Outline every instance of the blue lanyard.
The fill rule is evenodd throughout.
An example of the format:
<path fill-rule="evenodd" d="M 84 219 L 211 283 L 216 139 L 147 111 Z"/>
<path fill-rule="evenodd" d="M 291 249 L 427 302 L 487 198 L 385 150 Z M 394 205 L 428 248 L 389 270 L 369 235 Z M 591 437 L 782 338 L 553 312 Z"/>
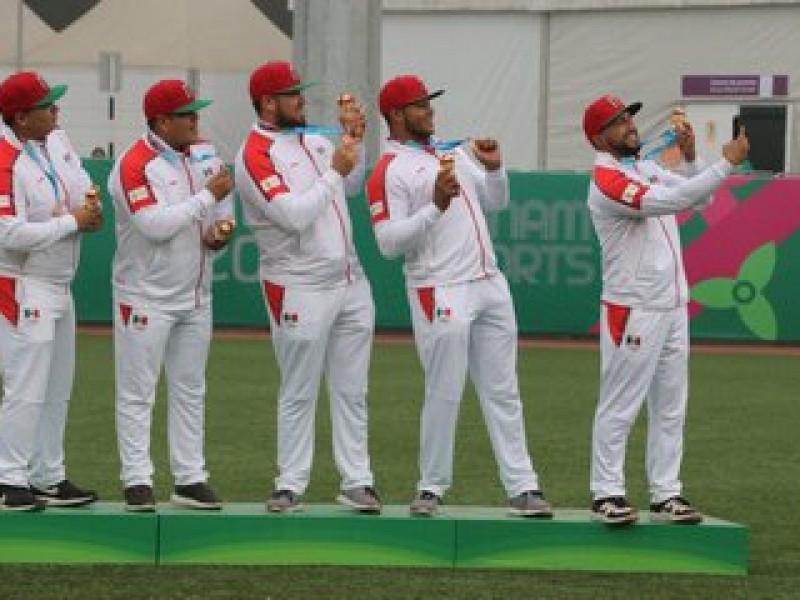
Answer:
<path fill-rule="evenodd" d="M 327 136 L 336 136 L 342 134 L 344 130 L 339 126 L 331 125 L 305 125 L 307 126 L 302 126 L 290 128 L 284 131 L 290 133 L 303 135 L 304 134 L 313 134 Z"/>
<path fill-rule="evenodd" d="M 33 160 L 46 176 L 50 183 L 54 193 L 55 198 L 59 199 L 59 190 L 57 174 L 53 162 L 47 153 L 45 148 L 43 146 L 42 154 L 46 160 L 46 164 L 43 163 L 38 153 L 31 142 L 25 142 L 24 146 L 26 154 Z"/>
<path fill-rule="evenodd" d="M 344 131 L 339 125 L 314 125 L 314 124 L 283 129 L 278 129 L 268 123 L 262 121 L 258 121 L 258 127 L 265 131 L 279 133 L 284 133 L 302 135 L 313 134 L 327 136 L 336 136 L 341 135 Z"/>
<path fill-rule="evenodd" d="M 642 147 L 656 144 L 644 154 L 644 159 L 654 159 L 658 157 L 664 149 L 674 144 L 677 139 L 677 135 L 674 129 L 668 128 L 655 137 L 649 138 L 642 142 Z"/>
<path fill-rule="evenodd" d="M 405 142 L 408 146 L 423 150 L 430 148 L 440 152 L 448 152 L 458 147 L 467 141 L 468 138 L 449 140 L 440 140 L 431 138 L 427 144 L 422 144 L 413 140 L 409 140 Z"/>

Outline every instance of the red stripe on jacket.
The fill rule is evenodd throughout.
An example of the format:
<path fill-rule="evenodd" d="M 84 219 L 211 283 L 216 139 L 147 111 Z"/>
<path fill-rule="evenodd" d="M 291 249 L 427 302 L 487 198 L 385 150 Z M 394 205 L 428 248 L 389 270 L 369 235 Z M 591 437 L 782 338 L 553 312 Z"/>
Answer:
<path fill-rule="evenodd" d="M 391 162 L 397 155 L 390 153 L 386 153 L 379 159 L 366 183 L 366 193 L 373 225 L 379 222 L 389 219 L 389 208 L 386 187 L 386 172 Z"/>
<path fill-rule="evenodd" d="M 641 198 L 649 191 L 649 186 L 629 177 L 623 172 L 615 168 L 599 166 L 595 166 L 593 176 L 595 182 L 600 191 L 609 198 L 635 209 L 641 209 Z"/>
<path fill-rule="evenodd" d="M 145 169 L 148 163 L 159 155 L 158 153 L 143 140 L 139 140 L 132 148 L 128 150 L 121 161 L 119 170 L 122 189 L 131 212 L 134 213 L 143 208 L 158 203 L 146 177 Z"/>
<path fill-rule="evenodd" d="M 243 152 L 243 163 L 249 175 L 260 192 L 268 202 L 281 194 L 289 193 L 289 189 L 274 164 L 269 153 L 273 140 L 252 130 L 247 139 Z"/>
<path fill-rule="evenodd" d="M 14 200 L 13 179 L 13 167 L 21 151 L 11 144 L 6 138 L 0 139 L 0 216 L 11 216 L 16 215 L 16 209 Z"/>

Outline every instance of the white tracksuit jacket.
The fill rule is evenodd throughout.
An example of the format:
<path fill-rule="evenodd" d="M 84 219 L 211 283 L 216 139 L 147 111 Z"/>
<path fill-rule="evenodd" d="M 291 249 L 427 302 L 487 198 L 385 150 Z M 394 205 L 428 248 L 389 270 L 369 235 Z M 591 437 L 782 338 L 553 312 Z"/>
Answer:
<path fill-rule="evenodd" d="M 442 212 L 431 202 L 439 161 L 437 156 L 421 148 L 388 140 L 385 151 L 368 183 L 368 191 L 372 223 L 381 254 L 389 258 L 405 255 L 405 272 L 408 287 L 412 289 L 473 281 L 498 273 L 497 263 L 483 211 L 504 209 L 509 203 L 508 179 L 504 169 L 488 172 L 483 171 L 461 149 L 455 152 L 457 176 L 462 189 L 462 195 L 453 201 L 447 211 Z"/>
<path fill-rule="evenodd" d="M 271 130 L 256 123 L 236 157 L 235 167 L 236 187 L 241 197 L 245 218 L 255 234 L 260 250 L 260 278 L 283 286 L 325 289 L 342 286 L 364 276 L 352 240 L 352 227 L 346 197 L 360 192 L 366 166 L 363 148 L 356 166 L 344 180 L 330 165 L 334 147 L 328 139 L 319 135 L 302 135 Z"/>
<path fill-rule="evenodd" d="M 223 165 L 211 144 L 199 142 L 191 146 L 187 153 L 177 153 L 150 132 L 135 142 L 116 162 L 108 180 L 108 186 L 115 203 L 117 250 L 114 256 L 112 282 L 117 298 L 138 298 L 163 310 L 185 310 L 209 303 L 212 280 L 212 252 L 202 243 L 203 234 L 214 220 L 233 216 L 231 196 L 218 203 L 205 187 L 205 181 Z"/>
<path fill-rule="evenodd" d="M 89 177 L 63 131 L 55 130 L 47 138 L 44 146 L 53 164 L 56 185 L 59 189 L 59 199 L 55 197 L 45 158 L 38 149 L 26 151 L 11 131 L 7 131 L 2 141 L 4 154 L 14 158 L 9 164 L 10 170 L 3 173 L 4 180 L 0 189 L 0 275 L 15 277 L 23 274 L 53 283 L 69 284 L 73 279 L 79 259 L 79 239 L 77 223 L 68 211 L 82 203 L 91 184 Z M 31 151 L 36 153 L 39 162 L 30 155 Z"/>
<path fill-rule="evenodd" d="M 601 152 L 597 154 L 588 200 L 589 210 L 602 250 L 603 287 L 602 300 L 623 306 L 653 309 L 668 309 L 685 305 L 688 300 L 688 292 L 675 213 L 691 208 L 702 208 L 712 193 L 731 171 L 731 164 L 721 159 L 689 180 L 670 172 L 650 160 L 622 163 L 614 159 L 610 154 Z"/>

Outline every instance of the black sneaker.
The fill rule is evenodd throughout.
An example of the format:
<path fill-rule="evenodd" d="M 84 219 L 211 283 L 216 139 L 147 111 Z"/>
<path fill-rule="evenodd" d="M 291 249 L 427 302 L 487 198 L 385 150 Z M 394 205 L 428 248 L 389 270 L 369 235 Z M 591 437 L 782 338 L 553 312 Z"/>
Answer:
<path fill-rule="evenodd" d="M 153 493 L 152 486 L 141 484 L 127 487 L 124 490 L 125 510 L 133 512 L 154 512 L 156 508 L 156 503 Z"/>
<path fill-rule="evenodd" d="M 674 496 L 660 503 L 655 503 L 650 505 L 650 521 L 662 521 L 680 524 L 697 524 L 703 521 L 703 515 L 689 504 L 686 499 L 680 496 Z"/>
<path fill-rule="evenodd" d="M 602 522 L 610 526 L 625 526 L 635 523 L 638 519 L 638 514 L 635 508 L 629 504 L 625 498 L 621 496 L 613 496 L 594 500 L 591 509 L 591 520 Z"/>
<path fill-rule="evenodd" d="M 26 487 L 4 485 L 0 484 L 0 510 L 24 511 L 33 512 L 40 511 L 44 509 L 46 505 L 44 501 L 38 498 Z"/>
<path fill-rule="evenodd" d="M 39 499 L 43 500 L 48 506 L 73 507 L 83 506 L 91 503 L 97 500 L 97 493 L 92 490 L 85 490 L 78 487 L 68 480 L 64 480 L 56 484 L 42 489 L 31 486 L 30 490 L 33 495 Z"/>
<path fill-rule="evenodd" d="M 222 507 L 222 503 L 211 487 L 205 482 L 199 482 L 187 485 L 175 486 L 171 499 L 172 504 L 183 507 L 202 510 L 220 510 Z"/>

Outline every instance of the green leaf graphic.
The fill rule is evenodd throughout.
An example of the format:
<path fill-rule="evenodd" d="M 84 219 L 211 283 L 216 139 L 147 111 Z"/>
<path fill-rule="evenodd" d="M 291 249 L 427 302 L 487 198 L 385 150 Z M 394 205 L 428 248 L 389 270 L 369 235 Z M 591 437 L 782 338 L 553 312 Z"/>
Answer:
<path fill-rule="evenodd" d="M 770 280 L 774 271 L 776 259 L 776 247 L 775 243 L 770 241 L 756 249 L 744 260 L 740 267 L 738 279 L 748 281 L 755 285 L 757 289 L 762 290 Z"/>
<path fill-rule="evenodd" d="M 777 336 L 777 324 L 774 312 L 770 304 L 764 296 L 760 294 L 754 298 L 752 302 L 738 306 L 738 311 L 741 318 L 744 323 L 753 334 L 762 339 L 767 340 L 775 340 Z"/>
<path fill-rule="evenodd" d="M 730 308 L 734 306 L 733 289 L 735 284 L 735 280 L 728 278 L 713 278 L 699 282 L 692 287 L 690 292 L 692 299 L 708 307 L 715 308 Z"/>

